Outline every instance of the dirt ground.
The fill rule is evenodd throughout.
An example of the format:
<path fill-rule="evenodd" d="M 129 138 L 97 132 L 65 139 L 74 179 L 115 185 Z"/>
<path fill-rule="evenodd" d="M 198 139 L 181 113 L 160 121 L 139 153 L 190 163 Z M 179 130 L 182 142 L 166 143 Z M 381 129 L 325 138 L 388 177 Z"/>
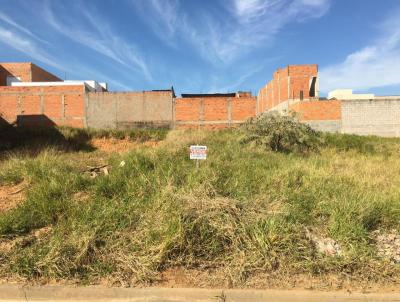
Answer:
<path fill-rule="evenodd" d="M 168 269 L 160 273 L 159 280 L 149 284 L 138 284 L 133 286 L 140 288 L 146 287 L 161 288 L 177 288 L 232 289 L 277 290 L 306 290 L 326 292 L 366 293 L 382 293 L 380 294 L 400 293 L 400 280 L 396 282 L 388 284 L 384 282 L 374 282 L 366 280 L 353 280 L 349 278 L 332 275 L 323 276 L 295 275 L 289 275 L 285 277 L 265 274 L 257 274 L 238 287 L 233 285 L 229 276 L 223 270 L 216 270 L 188 269 L 180 267 Z M 17 283 L 32 286 L 40 285 L 44 286 L 48 285 L 75 286 L 83 285 L 80 281 L 71 279 L 67 280 L 48 279 L 28 280 L 24 278 L 13 278 L 11 279 L 0 279 L 0 284 L 4 284 Z M 123 284 L 119 282 L 106 278 L 90 284 L 107 288 L 112 287 L 131 287 L 133 285 Z M 6 243 L 0 244 L 0 248 L 10 248 L 16 244 L 21 244 L 20 240 L 14 240 Z M 32 233 L 29 238 L 37 235 Z M 48 232 L 47 228 L 43 233 Z"/>
<path fill-rule="evenodd" d="M 11 209 L 17 206 L 24 198 L 24 193 L 26 186 L 26 185 L 23 181 L 22 183 L 15 185 L 0 185 L 0 213 Z"/>
<path fill-rule="evenodd" d="M 257 289 L 281 289 L 300 290 L 337 291 L 371 293 L 396 293 L 400 291 L 400 279 L 396 282 L 389 284 L 385 282 L 374 282 L 366 280 L 352 280 L 351 278 L 341 277 L 334 275 L 320 276 L 300 275 L 291 275 L 286 277 L 264 274 L 257 274 L 252 277 L 240 288 Z M 205 270 L 178 268 L 171 268 L 161 273 L 161 279 L 153 285 L 158 287 L 173 288 L 238 288 L 233 285 L 230 277 L 222 271 L 215 270 Z"/>

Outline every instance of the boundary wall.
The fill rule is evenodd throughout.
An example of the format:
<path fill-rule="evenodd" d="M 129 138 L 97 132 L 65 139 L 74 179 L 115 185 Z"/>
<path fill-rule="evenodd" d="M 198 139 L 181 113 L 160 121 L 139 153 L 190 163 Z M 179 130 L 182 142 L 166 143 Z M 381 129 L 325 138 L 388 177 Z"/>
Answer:
<path fill-rule="evenodd" d="M 62 126 L 100 128 L 136 128 L 140 127 L 163 128 L 224 128 L 237 125 L 252 117 L 255 117 L 256 103 L 256 98 L 248 95 L 241 95 L 234 97 L 210 97 L 174 98 L 173 90 L 157 91 L 127 92 L 88 92 L 84 85 L 66 85 L 64 86 L 27 86 L 23 87 L 11 86 L 0 87 L 0 117 L 4 123 L 26 126 Z"/>
<path fill-rule="evenodd" d="M 173 91 L 144 91 L 142 92 L 100 92 L 96 93 L 92 92 L 86 94 L 86 102 L 87 126 L 93 128 L 135 128 L 140 127 L 171 128 L 173 123 Z"/>
<path fill-rule="evenodd" d="M 242 123 L 249 118 L 256 116 L 256 98 L 249 96 L 239 96 L 234 97 L 206 97 L 176 98 L 175 101 L 174 111 L 175 128 L 213 128 L 211 129 L 231 127 Z"/>
<path fill-rule="evenodd" d="M 85 85 L 80 85 L 74 86 L 70 85 L 68 86 L 22 87 L 8 86 L 0 87 L 0 117 L 3 123 L 14 124 L 22 126 L 53 126 L 55 125 L 77 127 L 86 127 L 86 122 L 84 101 L 85 89 Z"/>
<path fill-rule="evenodd" d="M 400 96 L 398 97 L 378 97 L 372 100 L 350 100 L 342 101 L 342 132 L 350 134 L 371 135 L 390 137 L 400 137 Z"/>
<path fill-rule="evenodd" d="M 306 101 L 300 102 L 290 105 L 290 110 L 296 113 L 299 120 L 308 124 L 317 130 L 331 132 L 362 135 L 373 135 L 387 137 L 400 137 L 400 96 L 398 97 L 377 97 L 373 99 L 353 100 Z"/>
<path fill-rule="evenodd" d="M 300 101 L 289 105 L 289 110 L 295 113 L 297 117 L 300 121 L 309 124 L 313 128 L 319 131 L 334 132 L 341 132 L 342 128 L 342 105 L 341 101 L 336 100 L 324 101 L 318 100 L 320 101 Z"/>

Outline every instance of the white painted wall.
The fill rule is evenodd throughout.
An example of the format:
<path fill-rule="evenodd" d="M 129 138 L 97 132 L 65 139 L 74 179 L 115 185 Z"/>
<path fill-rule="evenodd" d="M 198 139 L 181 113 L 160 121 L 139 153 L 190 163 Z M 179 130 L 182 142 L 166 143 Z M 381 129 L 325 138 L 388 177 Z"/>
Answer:
<path fill-rule="evenodd" d="M 376 95 L 372 94 L 353 94 L 353 90 L 351 89 L 337 89 L 328 93 L 328 99 L 334 99 L 334 98 L 338 100 L 357 100 L 370 99 L 374 99 Z"/>
<path fill-rule="evenodd" d="M 86 85 L 87 88 L 92 92 L 102 92 L 103 88 L 107 89 L 107 84 L 105 83 L 98 83 L 97 81 L 91 80 L 80 81 L 78 80 L 65 80 L 67 81 L 47 82 L 15 82 L 17 81 L 10 82 L 10 86 L 26 87 L 39 86 L 66 86 L 71 85 L 69 86 L 78 85 Z"/>

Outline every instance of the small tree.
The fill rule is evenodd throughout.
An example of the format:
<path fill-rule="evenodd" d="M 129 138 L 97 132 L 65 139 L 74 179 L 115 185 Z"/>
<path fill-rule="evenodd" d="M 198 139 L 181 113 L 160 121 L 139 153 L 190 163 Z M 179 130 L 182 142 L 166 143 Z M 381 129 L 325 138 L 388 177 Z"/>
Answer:
<path fill-rule="evenodd" d="M 312 129 L 309 125 L 298 122 L 293 116 L 282 116 L 278 114 L 270 114 L 265 114 L 255 119 L 252 119 L 245 123 L 242 128 L 244 133 L 242 140 L 243 143 L 255 142 L 256 144 L 264 146 L 268 149 L 277 152 L 291 153 L 292 152 L 305 154 L 314 151 L 318 151 L 319 147 L 322 142 L 320 133 Z"/>

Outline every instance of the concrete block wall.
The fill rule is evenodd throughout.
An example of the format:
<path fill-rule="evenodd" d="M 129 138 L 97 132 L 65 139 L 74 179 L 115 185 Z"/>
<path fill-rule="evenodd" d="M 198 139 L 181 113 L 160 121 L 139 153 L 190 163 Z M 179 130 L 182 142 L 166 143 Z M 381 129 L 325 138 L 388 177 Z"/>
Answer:
<path fill-rule="evenodd" d="M 37 86 L 27 87 L 20 87 L 6 86 L 0 87 L 0 117 L 9 124 L 16 124 L 26 126 L 48 126 L 55 125 L 77 127 L 86 127 L 85 108 L 84 103 L 85 85 L 77 85 L 75 86 L 49 86 L 41 87 Z"/>
<path fill-rule="evenodd" d="M 142 92 L 91 92 L 87 93 L 85 102 L 86 106 L 87 126 L 94 128 L 124 128 L 147 127 L 160 127 L 171 128 L 173 125 L 173 91 L 144 91 Z"/>
<path fill-rule="evenodd" d="M 299 120 L 308 124 L 316 130 L 341 133 L 363 135 L 373 135 L 389 137 L 400 137 L 400 97 L 379 97 L 371 100 L 341 100 L 319 101 L 304 101 L 295 103 L 290 105 L 290 110 L 296 112 Z"/>
<path fill-rule="evenodd" d="M 342 132 L 351 134 L 368 135 L 387 136 L 400 137 L 400 97 L 396 98 L 378 98 L 371 100 L 346 100 L 342 101 Z"/>
<path fill-rule="evenodd" d="M 197 127 L 214 129 L 235 126 L 256 115 L 256 98 L 248 95 L 237 97 L 202 97 L 180 98 L 175 99 L 174 113 L 175 119 L 175 128 L 195 128 Z"/>

